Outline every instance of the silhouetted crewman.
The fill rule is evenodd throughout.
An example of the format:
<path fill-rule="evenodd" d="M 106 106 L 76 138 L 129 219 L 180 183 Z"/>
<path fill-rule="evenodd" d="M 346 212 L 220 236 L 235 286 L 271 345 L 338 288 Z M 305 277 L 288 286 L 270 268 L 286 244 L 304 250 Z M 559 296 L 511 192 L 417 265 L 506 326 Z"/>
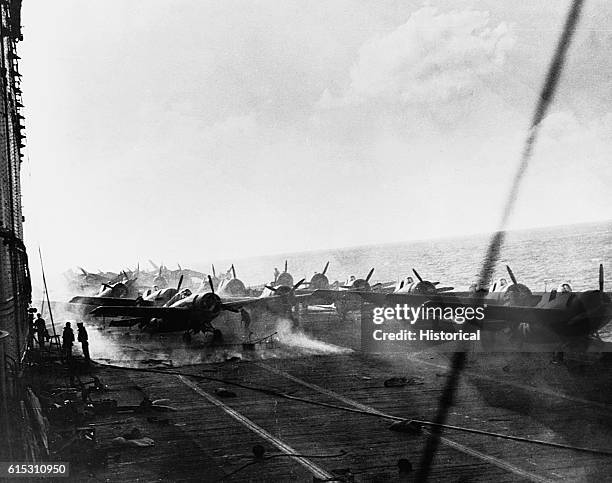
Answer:
<path fill-rule="evenodd" d="M 243 308 L 240 309 L 241 318 L 241 322 L 244 328 L 245 333 L 248 333 L 249 327 L 251 322 L 251 318 L 249 313 Z"/>
<path fill-rule="evenodd" d="M 72 347 L 75 339 L 73 330 L 71 326 L 70 322 L 67 322 L 63 330 L 62 339 L 62 347 L 65 353 L 68 362 L 70 362 L 72 358 Z"/>
<path fill-rule="evenodd" d="M 37 317 L 35 321 L 37 336 L 38 341 L 40 349 L 42 350 L 44 349 L 45 341 L 48 337 L 45 320 L 42 317 L 40 313 L 37 313 Z"/>
<path fill-rule="evenodd" d="M 89 363 L 90 361 L 89 347 L 88 338 L 88 334 L 82 322 L 78 322 L 77 325 L 78 334 L 77 335 L 77 340 L 81 343 L 83 355 L 86 362 Z"/>

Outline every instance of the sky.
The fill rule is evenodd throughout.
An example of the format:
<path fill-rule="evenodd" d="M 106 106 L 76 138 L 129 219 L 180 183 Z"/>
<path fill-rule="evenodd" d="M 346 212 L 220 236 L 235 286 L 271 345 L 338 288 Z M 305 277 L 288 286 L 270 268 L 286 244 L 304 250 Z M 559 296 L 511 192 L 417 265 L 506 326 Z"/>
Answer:
<path fill-rule="evenodd" d="M 540 89 L 570 2 L 434 1 L 378 1 L 88 0 L 27 0 L 22 7 L 23 41 L 18 46 L 28 142 L 22 175 L 26 241 L 31 254 L 42 248 L 48 273 L 79 266 L 115 270 L 151 259 L 186 265 L 203 261 L 485 232 L 496 230 Z M 542 226 L 611 219 L 612 198 L 612 56 L 612 6 L 606 1 L 587 1 L 555 101 L 541 128 L 532 161 L 510 222 L 510 227 Z"/>

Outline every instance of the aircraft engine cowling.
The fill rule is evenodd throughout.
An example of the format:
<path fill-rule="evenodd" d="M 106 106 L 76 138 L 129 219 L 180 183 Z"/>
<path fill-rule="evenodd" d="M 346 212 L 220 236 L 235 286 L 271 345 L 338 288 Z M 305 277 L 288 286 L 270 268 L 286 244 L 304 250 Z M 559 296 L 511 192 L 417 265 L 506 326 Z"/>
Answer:
<path fill-rule="evenodd" d="M 219 296 L 211 292 L 196 296 L 193 303 L 195 308 L 200 311 L 217 314 L 221 311 L 222 304 L 221 300 Z"/>
<path fill-rule="evenodd" d="M 163 276 L 159 275 L 155 277 L 153 281 L 153 285 L 156 286 L 161 289 L 165 288 L 168 286 L 168 282 L 167 281 Z"/>
<path fill-rule="evenodd" d="M 372 288 L 371 287 L 368 281 L 364 279 L 358 279 L 353 282 L 351 289 L 353 290 L 368 291 Z"/>
<path fill-rule="evenodd" d="M 610 296 L 602 291 L 594 290 L 591 290 L 576 294 L 571 294 L 566 302 L 566 306 L 572 316 L 573 322 L 571 321 L 559 331 L 564 335 L 570 336 L 589 335 L 594 333 L 608 323 L 610 319 L 610 315 L 607 307 L 611 303 Z"/>
<path fill-rule="evenodd" d="M 311 279 L 309 286 L 310 289 L 317 290 L 324 290 L 329 289 L 330 284 L 327 276 L 322 273 L 316 273 Z"/>
<path fill-rule="evenodd" d="M 219 291 L 223 293 L 223 295 L 230 296 L 242 296 L 246 295 L 246 288 L 243 282 L 240 279 L 235 278 L 228 280 L 220 285 Z"/>
<path fill-rule="evenodd" d="M 290 287 L 294 285 L 294 281 L 292 275 L 287 272 L 282 272 L 284 273 L 280 273 L 275 282 L 276 287 L 277 286 L 281 285 L 282 286 L 288 286 Z"/>
<path fill-rule="evenodd" d="M 272 295 L 281 297 L 281 301 L 280 301 L 282 308 L 281 310 L 286 311 L 291 310 L 291 308 L 297 304 L 297 301 L 293 287 L 289 286 L 279 286 Z"/>
<path fill-rule="evenodd" d="M 502 300 L 505 305 L 529 305 L 528 302 L 532 294 L 531 290 L 524 284 L 517 283 L 509 285 L 503 292 L 502 295 Z"/>
<path fill-rule="evenodd" d="M 436 294 L 437 290 L 434 284 L 428 281 L 420 281 L 411 286 L 409 292 L 416 294 Z"/>
<path fill-rule="evenodd" d="M 112 287 L 112 295 L 113 297 L 117 297 L 119 298 L 127 296 L 128 292 L 128 290 L 127 286 L 123 283 L 119 282 Z"/>

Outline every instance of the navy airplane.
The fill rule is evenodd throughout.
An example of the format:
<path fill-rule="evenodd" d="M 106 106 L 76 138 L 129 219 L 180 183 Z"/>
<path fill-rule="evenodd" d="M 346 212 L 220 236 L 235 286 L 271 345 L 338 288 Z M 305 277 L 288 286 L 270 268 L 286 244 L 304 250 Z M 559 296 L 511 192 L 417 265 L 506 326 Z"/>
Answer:
<path fill-rule="evenodd" d="M 133 298 L 127 298 L 128 292 L 124 291 L 120 286 L 116 284 L 103 291 L 95 296 L 78 296 L 74 297 L 69 301 L 70 303 L 87 305 L 100 306 L 106 305 L 111 306 L 163 306 L 172 300 L 179 294 L 185 295 L 185 291 L 189 291 L 189 295 L 192 293 L 188 289 L 184 289 L 181 293 L 181 287 L 183 280 L 181 276 L 176 288 L 171 287 L 165 288 L 154 287 L 148 290 L 144 295 Z M 135 283 L 135 279 L 133 279 L 128 282 Z"/>
<path fill-rule="evenodd" d="M 277 314 L 291 317 L 291 312 L 294 306 L 305 296 L 294 293 L 304 281 L 304 279 L 292 286 L 265 286 L 269 293 L 264 293 L 259 297 L 251 297 L 221 296 L 238 288 L 238 281 L 244 288 L 244 284 L 236 278 L 229 280 L 224 290 L 222 283 L 218 293 L 215 292 L 212 278 L 208 276 L 210 292 L 193 294 L 170 305 L 161 307 L 143 306 L 98 306 L 91 313 L 95 316 L 124 316 L 141 318 L 150 320 L 141 326 L 146 330 L 153 333 L 168 332 L 184 332 L 184 336 L 187 341 L 194 335 L 200 332 L 204 334 L 211 333 L 215 342 L 221 339 L 223 333 L 212 325 L 212 321 L 220 315 L 222 311 L 238 312 L 242 309 L 251 308 L 270 311 Z M 233 281 L 234 287 L 230 290 Z"/>
<path fill-rule="evenodd" d="M 599 330 L 612 321 L 612 300 L 609 293 L 604 292 L 604 272 L 603 265 L 599 265 L 599 289 L 573 293 L 569 284 L 562 284 L 559 290 L 537 294 L 533 293 L 526 285 L 519 283 L 510 267 L 506 266 L 511 282 L 501 279 L 497 280 L 488 291 L 473 292 L 449 292 L 439 291 L 434 284 L 424 284 L 408 292 L 398 292 L 387 294 L 363 290 L 352 292 L 366 302 L 380 306 L 395 306 L 399 304 L 406 304 L 413 307 L 422 306 L 429 307 L 475 309 L 482 307 L 484 316 L 481 320 L 466 321 L 461 328 L 465 330 L 482 330 L 485 349 L 494 349 L 501 334 L 507 334 L 520 342 L 539 344 L 544 343 L 566 343 L 587 342 L 595 336 Z M 328 291 L 324 294 L 329 297 L 333 295 Z"/>

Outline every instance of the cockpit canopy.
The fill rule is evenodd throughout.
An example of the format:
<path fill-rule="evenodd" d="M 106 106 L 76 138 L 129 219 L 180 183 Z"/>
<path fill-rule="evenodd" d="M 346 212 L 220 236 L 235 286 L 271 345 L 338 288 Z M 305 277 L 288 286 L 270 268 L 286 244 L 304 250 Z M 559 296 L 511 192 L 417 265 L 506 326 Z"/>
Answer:
<path fill-rule="evenodd" d="M 493 283 L 489 289 L 489 292 L 503 292 L 507 291 L 508 287 L 511 285 L 506 278 L 499 278 Z"/>
<path fill-rule="evenodd" d="M 564 282 L 558 285 L 557 292 L 560 293 L 570 293 L 572 292 L 572 288 L 570 284 L 568 282 Z"/>

